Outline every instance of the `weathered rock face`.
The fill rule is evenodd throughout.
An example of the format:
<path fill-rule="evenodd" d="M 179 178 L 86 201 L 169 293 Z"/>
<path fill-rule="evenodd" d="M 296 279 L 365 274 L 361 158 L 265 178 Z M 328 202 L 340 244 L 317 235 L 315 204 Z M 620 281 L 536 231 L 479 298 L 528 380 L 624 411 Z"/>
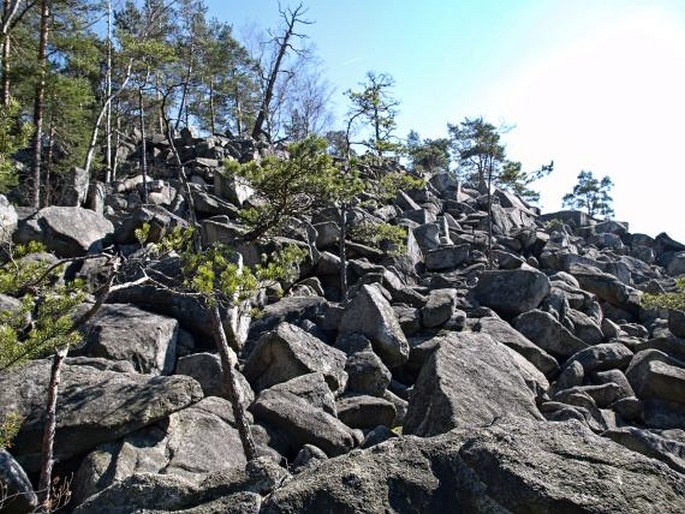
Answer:
<path fill-rule="evenodd" d="M 548 278 L 542 273 L 536 270 L 518 269 L 514 270 L 485 271 L 480 275 L 478 283 L 473 291 L 476 298 L 481 304 L 489 307 L 501 314 L 507 316 L 514 316 L 538 307 L 551 288 Z"/>
<path fill-rule="evenodd" d="M 445 336 L 438 336 L 438 346 L 423 367 L 412 393 L 405 422 L 404 433 L 425 436 L 431 436 L 446 432 L 456 427 L 489 424 L 505 414 L 512 414 L 531 419 L 543 419 L 535 406 L 534 397 L 508 351 L 488 335 L 475 333 L 453 333 Z"/>
<path fill-rule="evenodd" d="M 549 377 L 554 376 L 559 372 L 559 365 L 556 359 L 550 355 L 541 348 L 533 343 L 503 320 L 495 317 L 485 317 L 478 320 L 476 327 L 477 331 L 487 334 L 497 341 L 511 348 L 523 356 L 545 375 Z"/>
<path fill-rule="evenodd" d="M 330 456 L 340 455 L 347 452 L 357 445 L 351 430 L 334 416 L 299 396 L 282 388 L 263 390 L 250 409 L 257 420 L 264 421 L 284 433 L 292 448 L 299 449 L 306 444 L 311 444 L 321 449 Z"/>
<path fill-rule="evenodd" d="M 34 511 L 38 504 L 38 499 L 28 478 L 25 472 L 14 459 L 10 453 L 3 449 L 0 449 L 0 490 L 2 494 L 0 498 L 0 505 L 3 513 L 10 514 L 27 514 Z"/>
<path fill-rule="evenodd" d="M 395 314 L 387 299 L 383 296 L 377 287 L 363 285 L 346 309 L 341 320 L 339 328 L 341 334 L 353 332 L 358 332 L 363 334 L 371 340 L 374 350 L 388 367 L 392 368 L 403 364 L 409 357 L 409 345 Z"/>
<path fill-rule="evenodd" d="M 154 377 L 133 372 L 131 367 L 122 367 L 102 359 L 68 358 L 63 371 L 57 406 L 57 431 L 55 441 L 55 458 L 59 461 L 72 457 L 163 419 L 172 413 L 200 400 L 203 395 L 199 384 L 189 377 Z M 0 402 L 0 415 L 15 411 L 24 416 L 25 421 L 15 441 L 16 457 L 28 472 L 34 472 L 38 469 L 47 386 L 51 361 L 47 359 L 29 362 L 26 366 L 0 373 L 0 388 L 3 392 Z"/>
<path fill-rule="evenodd" d="M 245 365 L 244 374 L 253 387 L 258 391 L 298 376 L 314 372 L 322 372 L 332 390 L 342 390 L 346 384 L 347 376 L 344 370 L 346 358 L 344 353 L 330 346 L 296 326 L 288 323 L 282 323 L 274 330 L 268 333 L 261 338 Z"/>
<path fill-rule="evenodd" d="M 34 240 L 43 243 L 49 251 L 54 252 L 57 256 L 66 258 L 81 256 L 86 254 L 100 251 L 109 238 L 113 236 L 114 228 L 111 222 L 104 217 L 92 211 L 78 207 L 66 207 L 53 206 L 44 208 L 20 223 L 15 238 L 18 242 L 23 243 Z"/>
<path fill-rule="evenodd" d="M 587 344 L 578 338 L 558 321 L 549 313 L 538 310 L 531 310 L 516 317 L 513 321 L 513 326 L 528 339 L 553 356 L 560 359 L 565 359 L 577 352 L 587 348 Z"/>
<path fill-rule="evenodd" d="M 606 439 L 594 435 L 579 423 L 545 423 L 521 420 L 512 420 L 486 428 L 457 429 L 435 438 L 423 439 L 405 437 L 388 441 L 371 449 L 324 462 L 313 470 L 305 471 L 271 495 L 263 505 L 262 514 L 300 512 L 450 512 L 454 511 L 479 513 L 506 512 L 538 513 L 549 512 L 607 513 L 612 512 L 641 513 L 647 511 L 678 512 L 685 508 L 685 484 L 681 475 L 669 469 L 663 464 L 628 450 Z"/>
<path fill-rule="evenodd" d="M 0 195 L 0 242 L 5 242 L 12 239 L 12 235 L 16 228 L 17 228 L 18 220 L 17 212 L 4 195 Z"/>
<path fill-rule="evenodd" d="M 127 435 L 121 440 L 103 445 L 87 456 L 75 477 L 73 488 L 78 500 L 81 501 L 116 482 L 139 473 L 161 473 L 183 477 L 192 482 L 197 482 L 203 479 L 206 473 L 226 472 L 243 469 L 246 463 L 238 433 L 233 426 L 233 414 L 230 402 L 216 397 L 206 398 L 194 405 L 172 414 L 164 421 Z"/>
<path fill-rule="evenodd" d="M 84 351 L 88 356 L 131 362 L 138 373 L 169 374 L 173 371 L 176 361 L 176 344 L 178 332 L 178 322 L 174 319 L 150 313 L 126 304 L 105 304 L 85 329 L 87 341 Z"/>

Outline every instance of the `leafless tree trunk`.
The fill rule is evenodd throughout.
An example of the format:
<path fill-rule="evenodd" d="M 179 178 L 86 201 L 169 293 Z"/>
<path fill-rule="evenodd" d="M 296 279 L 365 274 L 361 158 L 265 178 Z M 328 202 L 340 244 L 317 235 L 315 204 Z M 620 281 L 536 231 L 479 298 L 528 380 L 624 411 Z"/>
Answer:
<path fill-rule="evenodd" d="M 106 153 L 105 160 L 106 164 L 105 177 L 105 183 L 111 182 L 113 178 L 112 169 L 112 55 L 112 44 L 113 10 L 111 0 L 107 0 L 107 51 L 106 74 L 105 80 L 106 82 L 106 100 L 104 105 L 106 113 Z M 87 174 L 90 169 L 86 169 Z M 98 139 L 96 134 L 95 140 Z"/>
<path fill-rule="evenodd" d="M 59 386 L 63 364 L 67 354 L 68 348 L 56 349 L 53 359 L 48 387 L 47 410 L 42 442 L 42 456 L 41 469 L 38 489 L 41 499 L 41 511 L 45 513 L 51 513 L 51 485 L 52 471 L 54 463 L 54 443 L 56 428 L 56 409 Z"/>
<path fill-rule="evenodd" d="M 305 21 L 302 17 L 306 12 L 301 3 L 293 10 L 281 11 L 281 15 L 285 22 L 285 28 L 282 36 L 273 39 L 279 45 L 275 60 L 270 68 L 266 81 L 261 105 L 251 134 L 253 138 L 257 139 L 264 134 L 270 139 L 271 135 L 264 130 L 264 126 L 268 122 L 278 76 L 282 71 L 283 60 L 290 49 L 294 51 L 291 41 L 293 37 L 304 37 L 304 35 L 296 33 L 295 30 L 297 24 L 311 24 L 311 22 Z"/>
<path fill-rule="evenodd" d="M 2 2 L 2 14 L 1 19 L 0 34 L 2 42 L 2 76 L 0 80 L 1 84 L 1 95 L 2 105 L 7 106 L 10 100 L 10 55 L 11 43 L 10 32 L 21 20 L 28 11 L 36 4 L 36 0 L 9 0 Z"/>
<path fill-rule="evenodd" d="M 228 343 L 221 319 L 221 317 L 218 306 L 214 305 L 209 307 L 211 319 L 212 329 L 216 345 L 220 355 L 222 368 L 222 376 L 224 391 L 232 406 L 237 427 L 245 455 L 248 461 L 255 459 L 257 455 L 256 447 L 251 432 L 250 428 L 241 399 L 241 390 L 234 371 L 234 367 L 237 361 L 237 356 Z"/>
<path fill-rule="evenodd" d="M 147 155 L 145 123 L 144 96 L 143 98 L 143 86 L 141 85 L 138 89 L 139 113 L 139 122 L 141 134 L 141 168 L 143 179 L 143 186 L 142 199 L 143 203 L 146 203 L 148 199 L 147 168 Z"/>
<path fill-rule="evenodd" d="M 44 114 L 45 92 L 47 69 L 47 47 L 50 19 L 50 10 L 51 4 L 50 0 L 42 0 L 41 7 L 40 38 L 37 60 L 40 70 L 39 80 L 35 91 L 33 120 L 34 126 L 34 135 L 32 145 L 33 158 L 31 172 L 32 181 L 31 198 L 31 204 L 36 209 L 40 208 L 41 165 L 42 157 L 43 120 Z"/>

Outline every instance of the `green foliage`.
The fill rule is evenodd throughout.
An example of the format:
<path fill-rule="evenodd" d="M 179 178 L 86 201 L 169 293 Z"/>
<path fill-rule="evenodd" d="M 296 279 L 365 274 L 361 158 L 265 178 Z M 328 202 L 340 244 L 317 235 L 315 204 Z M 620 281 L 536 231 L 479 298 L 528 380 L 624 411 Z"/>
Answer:
<path fill-rule="evenodd" d="M 268 257 L 264 257 L 263 263 L 252 267 L 243 265 L 239 254 L 226 245 L 217 243 L 198 250 L 195 245 L 196 235 L 193 229 L 178 227 L 163 239 L 161 247 L 164 252 L 174 251 L 182 260 L 183 288 L 201 296 L 207 305 L 213 306 L 219 303 L 230 305 L 237 305 L 253 296 L 255 292 L 277 282 L 290 282 L 298 276 L 297 264 L 307 255 L 304 250 L 294 245 L 290 245 Z"/>
<path fill-rule="evenodd" d="M 359 91 L 348 90 L 344 93 L 349 99 L 351 104 L 348 114 L 348 123 L 347 136 L 348 142 L 353 126 L 359 121 L 365 121 L 370 128 L 370 134 L 368 138 L 357 143 L 365 146 L 381 158 L 384 153 L 401 151 L 402 146 L 394 135 L 397 124 L 396 119 L 398 112 L 399 101 L 395 99 L 391 92 L 395 84 L 394 79 L 388 74 L 383 73 L 379 74 L 369 71 L 366 82 L 359 85 L 363 88 Z"/>
<path fill-rule="evenodd" d="M 376 223 L 368 221 L 363 221 L 351 227 L 350 234 L 351 238 L 373 247 L 387 252 L 391 255 L 399 255 L 403 253 L 406 248 L 407 229 L 404 227 L 387 223 Z"/>
<path fill-rule="evenodd" d="M 473 119 L 467 118 L 458 125 L 448 124 L 448 131 L 450 135 L 450 143 L 454 154 L 459 165 L 459 174 L 472 184 L 482 188 L 490 178 L 494 180 L 505 159 L 505 148 L 501 141 L 501 130 L 480 117 Z"/>
<path fill-rule="evenodd" d="M 252 228 L 255 237 L 280 229 L 289 218 L 308 215 L 314 208 L 334 204 L 350 199 L 362 190 L 363 185 L 353 169 L 348 170 L 335 166 L 332 157 L 326 153 L 327 142 L 320 138 L 312 136 L 292 144 L 288 147 L 290 159 L 280 159 L 274 156 L 267 157 L 259 163 L 253 162 L 241 165 L 233 161 L 225 163 L 227 173 L 246 179 L 256 191 L 262 203 L 255 207 L 241 211 L 241 216 Z"/>
<path fill-rule="evenodd" d="M 381 177 L 376 184 L 371 185 L 370 189 L 374 190 L 375 194 L 381 198 L 387 200 L 393 199 L 400 190 L 405 190 L 420 189 L 425 187 L 425 180 L 416 177 L 403 172 L 398 171 L 387 173 Z"/>
<path fill-rule="evenodd" d="M 151 227 L 149 223 L 145 223 L 139 227 L 134 230 L 134 236 L 142 247 L 147 241 L 149 237 Z"/>
<path fill-rule="evenodd" d="M 5 193 L 11 188 L 17 185 L 17 177 L 11 157 L 17 150 L 27 145 L 33 130 L 30 124 L 19 121 L 20 111 L 20 106 L 16 100 L 12 100 L 8 106 L 4 106 L 0 105 L 0 193 Z"/>
<path fill-rule="evenodd" d="M 45 356 L 56 349 L 77 343 L 80 339 L 80 334 L 75 330 L 74 321 L 77 310 L 85 298 L 84 285 L 81 281 L 74 281 L 63 284 L 54 284 L 55 279 L 61 274 L 62 266 L 53 267 L 47 260 L 21 258 L 43 248 L 35 242 L 18 248 L 12 257 L 0 267 L 0 293 L 21 296 L 21 308 L 15 311 L 9 310 L 0 314 L 0 371 L 28 360 Z M 31 324 L 27 327 L 27 319 L 31 319 Z"/>
<path fill-rule="evenodd" d="M 449 139 L 443 138 L 433 140 L 429 139 L 425 139 L 421 143 L 418 132 L 412 130 L 407 137 L 407 153 L 411 162 L 413 169 L 419 173 L 432 174 L 441 171 L 448 171 L 450 162 L 449 148 L 450 144 Z"/>
<path fill-rule="evenodd" d="M 530 184 L 548 175 L 553 171 L 554 164 L 552 160 L 548 165 L 543 165 L 537 170 L 530 172 L 523 171 L 521 163 L 512 161 L 506 161 L 497 179 L 497 183 L 502 187 L 514 193 L 525 200 L 534 203 L 539 201 L 540 197 L 540 193 L 530 188 Z"/>
<path fill-rule="evenodd" d="M 657 309 L 659 308 L 675 310 L 685 310 L 685 276 L 677 278 L 677 290 L 673 292 L 667 292 L 659 294 L 651 294 L 647 293 L 641 296 L 641 305 L 645 308 Z"/>
<path fill-rule="evenodd" d="M 0 424 L 0 449 L 8 449 L 11 447 L 13 439 L 15 438 L 21 428 L 23 421 L 23 419 L 19 413 L 13 412 L 8 412 Z"/>
<path fill-rule="evenodd" d="M 608 175 L 599 180 L 594 177 L 592 171 L 581 171 L 578 177 L 578 182 L 574 187 L 572 192 L 567 194 L 563 198 L 563 205 L 569 207 L 586 211 L 590 217 L 600 216 L 606 219 L 610 219 L 614 213 L 612 205 L 613 200 L 609 193 L 614 184 Z"/>

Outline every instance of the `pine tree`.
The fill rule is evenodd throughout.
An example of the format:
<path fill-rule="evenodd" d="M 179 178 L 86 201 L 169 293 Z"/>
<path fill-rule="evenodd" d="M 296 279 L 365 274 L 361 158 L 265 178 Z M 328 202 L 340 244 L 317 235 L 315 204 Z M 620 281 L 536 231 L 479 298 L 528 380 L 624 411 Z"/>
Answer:
<path fill-rule="evenodd" d="M 613 215 L 614 211 L 612 206 L 613 200 L 609 193 L 614 184 L 608 175 L 599 180 L 594 177 L 592 171 L 588 171 L 582 170 L 578 176 L 578 182 L 574 187 L 572 192 L 565 195 L 562 200 L 564 205 L 573 208 L 583 210 L 591 217 L 599 216 L 609 220 Z"/>

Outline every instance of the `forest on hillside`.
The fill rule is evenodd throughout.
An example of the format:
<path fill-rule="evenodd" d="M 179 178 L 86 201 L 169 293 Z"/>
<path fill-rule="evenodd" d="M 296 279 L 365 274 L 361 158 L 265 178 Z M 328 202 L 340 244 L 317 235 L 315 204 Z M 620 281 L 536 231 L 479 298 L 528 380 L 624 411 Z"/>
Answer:
<path fill-rule="evenodd" d="M 146 175 L 149 156 L 144 145 L 151 137 L 174 139 L 185 129 L 196 135 L 219 134 L 234 138 L 248 137 L 267 145 L 290 143 L 315 135 L 326 139 L 329 153 L 342 157 L 364 152 L 381 157 L 399 158 L 422 173 L 453 169 L 482 190 L 491 181 L 534 202 L 540 197 L 529 185 L 552 171 L 552 161 L 536 170 L 522 170 L 521 163 L 508 160 L 502 138 L 508 129 L 475 117 L 448 126 L 444 139 L 423 139 L 413 130 L 405 137 L 396 133 L 399 100 L 393 93 L 394 79 L 388 73 L 369 71 L 354 90 L 336 91 L 323 73 L 324 68 L 307 31 L 315 21 L 309 18 L 306 5 L 278 6 L 280 24 L 242 39 L 236 36 L 233 24 L 241 20 L 219 20 L 210 16 L 203 0 L 11 0 L 2 3 L 1 23 L 0 118 L 0 193 L 9 193 L 12 202 L 37 208 L 51 205 L 64 175 L 78 166 L 87 178 L 109 183 L 124 174 L 119 166 L 141 144 L 139 171 Z M 580 174 L 578 188 L 564 200 L 567 205 L 604 217 L 611 217 L 610 179 L 596 180 L 589 171 Z M 331 101 L 334 95 L 344 95 L 347 108 L 343 119 L 335 119 Z"/>

